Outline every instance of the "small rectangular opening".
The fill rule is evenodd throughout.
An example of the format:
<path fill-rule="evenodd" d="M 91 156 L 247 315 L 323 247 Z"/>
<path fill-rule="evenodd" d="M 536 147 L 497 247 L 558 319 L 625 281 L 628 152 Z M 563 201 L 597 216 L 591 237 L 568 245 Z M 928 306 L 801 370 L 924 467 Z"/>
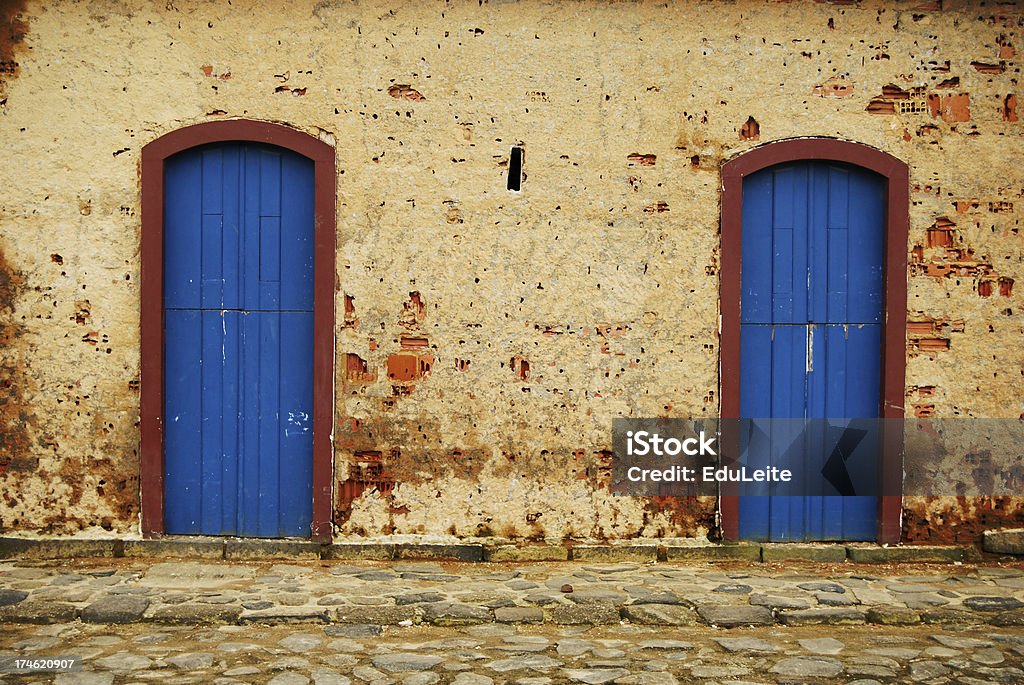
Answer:
<path fill-rule="evenodd" d="M 511 150 L 508 168 L 508 174 L 507 189 L 511 191 L 521 191 L 522 174 L 523 148 L 515 145 Z"/>

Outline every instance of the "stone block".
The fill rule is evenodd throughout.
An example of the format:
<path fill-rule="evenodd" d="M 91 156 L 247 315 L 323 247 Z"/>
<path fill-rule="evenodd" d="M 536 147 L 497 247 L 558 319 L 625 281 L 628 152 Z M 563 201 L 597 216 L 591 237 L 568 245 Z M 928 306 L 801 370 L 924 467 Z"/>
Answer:
<path fill-rule="evenodd" d="M 666 546 L 665 551 L 667 561 L 717 561 L 730 560 L 761 561 L 761 545 L 736 545 L 681 546 Z"/>
<path fill-rule="evenodd" d="M 548 622 L 563 625 L 580 625 L 589 624 L 594 625 L 615 624 L 620 622 L 620 613 L 618 608 L 612 605 L 604 604 L 574 605 L 561 604 L 544 608 L 545 616 Z"/>
<path fill-rule="evenodd" d="M 764 606 L 721 606 L 710 605 L 699 607 L 697 611 L 701 618 L 710 625 L 726 628 L 745 626 L 761 626 L 774 624 L 775 620 L 771 611 Z"/>
<path fill-rule="evenodd" d="M 841 545 L 813 545 L 791 544 L 766 544 L 761 547 L 762 561 L 767 562 L 806 561 L 825 563 L 839 563 L 845 561 L 847 556 L 846 547 Z"/>
<path fill-rule="evenodd" d="M 851 561 L 859 563 L 951 563 L 964 560 L 967 555 L 966 550 L 960 547 L 926 546 L 868 547 L 851 547 L 846 548 L 848 557 Z"/>
<path fill-rule="evenodd" d="M 119 624 L 139 621 L 149 606 L 150 602 L 148 598 L 129 595 L 109 595 L 90 604 L 81 611 L 82 622 Z"/>
<path fill-rule="evenodd" d="M 983 539 L 983 549 L 987 552 L 998 554 L 1024 555 L 1024 528 L 1018 529 L 1010 529 L 994 531 L 985 531 Z"/>
<path fill-rule="evenodd" d="M 862 624 L 866 622 L 866 615 L 864 610 L 839 607 L 831 607 L 829 608 L 814 608 L 799 610 L 789 610 L 780 612 L 779 617 L 780 623 L 791 626 L 812 625 L 851 625 Z"/>
<path fill-rule="evenodd" d="M 321 558 L 321 544 L 312 542 L 291 540 L 225 540 L 224 558 L 230 560 L 259 560 L 272 559 L 315 560 Z"/>
<path fill-rule="evenodd" d="M 167 539 L 128 540 L 124 542 L 124 556 L 136 558 L 172 558 L 176 557 L 194 559 L 220 559 L 224 557 L 224 540 L 175 538 Z"/>
<path fill-rule="evenodd" d="M 571 559 L 575 561 L 604 562 L 639 561 L 644 562 L 656 561 L 658 557 L 658 546 L 654 544 L 644 544 L 640 545 L 574 545 L 569 552 Z"/>
<path fill-rule="evenodd" d="M 27 600 L 17 604 L 0 607 L 0 623 L 26 623 L 39 624 L 62 623 L 73 621 L 78 616 L 79 612 L 75 606 L 67 603 L 39 600 Z"/>
<path fill-rule="evenodd" d="M 146 616 L 146 620 L 161 623 L 188 625 L 228 623 L 235 623 L 243 610 L 239 605 L 224 605 L 183 603 L 162 607 Z"/>
<path fill-rule="evenodd" d="M 621 616 L 632 623 L 647 625 L 669 625 L 673 626 L 692 625 L 697 622 L 697 616 L 690 607 L 679 605 L 653 604 L 632 604 L 622 608 Z"/>
<path fill-rule="evenodd" d="M 389 561 L 395 558 L 395 545 L 379 543 L 337 543 L 324 546 L 323 555 L 324 559 L 354 561 Z"/>
<path fill-rule="evenodd" d="M 419 622 L 420 614 L 416 605 L 393 606 L 389 605 L 346 605 L 335 608 L 333 616 L 334 620 L 340 623 L 348 624 L 397 625 L 406 621 L 414 623 Z"/>
<path fill-rule="evenodd" d="M 532 607 L 505 607 L 495 609 L 494 612 L 495 621 L 501 623 L 513 623 L 517 624 L 540 623 L 544 621 L 544 613 L 540 608 Z"/>
<path fill-rule="evenodd" d="M 115 539 L 82 539 L 72 538 L 50 539 L 7 538 L 0 538 L 0 558 L 55 559 L 120 557 L 123 553 L 123 541 Z"/>
<path fill-rule="evenodd" d="M 395 559 L 444 559 L 462 561 L 481 561 L 485 558 L 483 545 L 473 544 L 400 544 L 395 546 Z"/>
<path fill-rule="evenodd" d="M 484 559 L 491 562 L 525 562 L 548 561 L 564 561 L 568 559 L 569 551 L 568 547 L 557 545 L 519 545 L 511 545 L 489 546 L 484 549 Z"/>

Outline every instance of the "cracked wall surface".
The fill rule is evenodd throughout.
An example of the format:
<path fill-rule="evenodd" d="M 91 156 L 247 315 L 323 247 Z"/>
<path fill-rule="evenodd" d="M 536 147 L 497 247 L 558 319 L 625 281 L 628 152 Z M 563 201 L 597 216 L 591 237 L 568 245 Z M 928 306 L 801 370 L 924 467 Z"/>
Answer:
<path fill-rule="evenodd" d="M 722 161 L 766 142 L 801 136 L 836 137 L 871 145 L 908 163 L 911 181 L 906 405 L 908 416 L 1017 418 L 1022 415 L 1022 217 L 1024 182 L 1018 100 L 1024 12 L 1015 3 L 767 2 L 332 2 L 281 4 L 271 14 L 258 2 L 0 2 L 0 136 L 7 146 L 0 184 L 0 532 L 73 533 L 138 531 L 140 151 L 143 145 L 176 128 L 214 119 L 247 118 L 281 122 L 329 142 L 336 148 L 338 214 L 334 519 L 340 536 L 412 534 L 564 539 L 715 535 L 715 501 L 612 497 L 606 490 L 614 416 L 716 416 L 719 410 L 718 345 L 719 171 Z M 984 527 L 1024 523 L 1020 498 L 907 499 L 902 533 L 908 541 L 975 541 Z M 506 190 L 511 147 L 523 148 L 522 192 Z"/>

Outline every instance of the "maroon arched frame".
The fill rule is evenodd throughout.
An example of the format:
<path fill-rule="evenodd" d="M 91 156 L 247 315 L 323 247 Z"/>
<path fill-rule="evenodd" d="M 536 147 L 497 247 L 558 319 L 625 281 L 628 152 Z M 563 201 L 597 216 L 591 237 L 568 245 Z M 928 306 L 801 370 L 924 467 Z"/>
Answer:
<path fill-rule="evenodd" d="M 291 150 L 314 161 L 314 236 L 313 465 L 312 540 L 329 543 L 332 536 L 331 513 L 333 398 L 336 215 L 335 211 L 336 193 L 335 152 L 331 146 L 307 134 L 278 124 L 249 120 L 220 120 L 195 125 L 173 131 L 147 144 L 142 151 L 141 174 L 141 364 L 140 377 L 141 406 L 140 485 L 143 535 L 154 536 L 164 533 L 164 403 L 163 218 L 165 161 L 174 154 L 204 144 L 229 141 L 266 143 Z"/>
<path fill-rule="evenodd" d="M 721 393 L 721 417 L 740 418 L 740 337 L 742 226 L 742 191 L 744 178 L 762 169 L 785 162 L 813 160 L 824 160 L 848 163 L 870 170 L 885 178 L 887 186 L 885 219 L 884 310 L 881 416 L 887 419 L 904 417 L 905 351 L 907 291 L 907 245 L 909 214 L 909 174 L 907 165 L 895 157 L 862 144 L 827 138 L 804 138 L 774 142 L 751 150 L 722 164 L 720 305 L 721 309 L 720 375 Z M 882 493 L 900 492 L 902 481 L 902 432 L 886 430 L 883 439 Z M 901 495 L 885 494 L 879 498 L 878 543 L 896 543 L 900 537 Z M 733 541 L 739 537 L 739 499 L 734 491 L 723 490 L 720 500 L 723 537 Z"/>

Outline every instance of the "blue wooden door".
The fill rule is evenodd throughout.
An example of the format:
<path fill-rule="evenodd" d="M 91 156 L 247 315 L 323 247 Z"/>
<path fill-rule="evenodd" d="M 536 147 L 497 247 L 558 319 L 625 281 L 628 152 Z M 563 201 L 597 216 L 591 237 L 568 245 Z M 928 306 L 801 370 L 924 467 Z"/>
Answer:
<path fill-rule="evenodd" d="M 309 536 L 312 517 L 313 189 L 313 162 L 290 151 L 264 145 L 231 143 L 205 146 L 178 154 L 166 161 L 164 211 L 165 431 L 165 529 L 167 533 L 270 537 Z"/>
<path fill-rule="evenodd" d="M 740 416 L 755 419 L 834 419 L 877 418 L 880 414 L 880 373 L 883 294 L 884 180 L 871 172 L 847 165 L 811 161 L 771 166 L 743 180 Z M 739 512 L 740 538 L 759 540 L 873 540 L 876 536 L 877 499 L 873 496 L 828 496 L 832 491 L 820 474 L 825 456 L 813 430 L 802 433 L 803 421 L 778 426 L 772 433 L 772 443 L 760 458 L 775 461 L 798 439 L 807 449 L 791 451 L 778 466 L 813 475 L 805 493 L 740 497 Z"/>

